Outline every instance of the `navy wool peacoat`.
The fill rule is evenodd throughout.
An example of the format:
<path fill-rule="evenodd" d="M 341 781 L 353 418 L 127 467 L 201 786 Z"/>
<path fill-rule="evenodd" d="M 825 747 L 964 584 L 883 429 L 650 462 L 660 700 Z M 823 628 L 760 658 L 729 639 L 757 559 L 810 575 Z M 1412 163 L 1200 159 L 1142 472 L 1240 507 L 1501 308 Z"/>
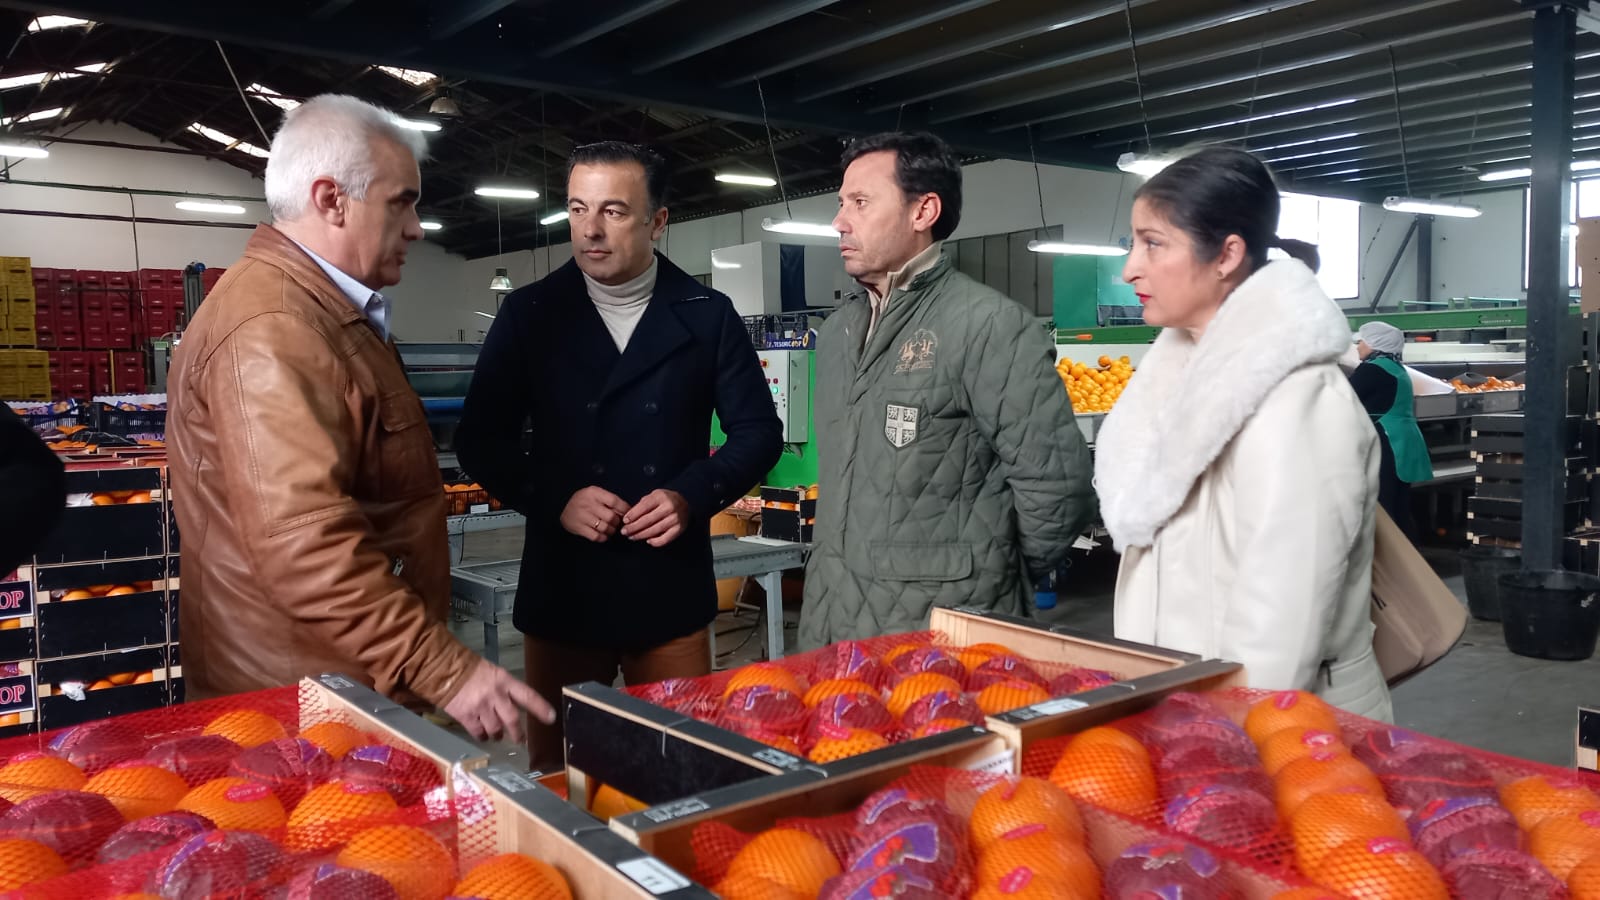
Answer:
<path fill-rule="evenodd" d="M 483 346 L 455 439 L 461 466 L 490 493 L 528 518 L 514 622 L 522 633 L 568 645 L 638 651 L 693 633 L 716 618 L 716 600 L 709 532 L 709 519 L 760 482 L 782 454 L 781 425 L 746 329 L 727 296 L 704 286 L 660 255 L 656 288 L 625 350 L 619 353 L 588 293 L 575 261 L 506 297 Z M 617 535 L 599 544 L 564 531 L 559 517 L 573 493 L 594 484 L 633 504 L 655 489 L 675 490 L 687 500 L 692 518 L 683 535 L 660 549 Z M 713 410 L 728 440 L 713 456 L 708 451 Z M 531 447 L 523 444 L 524 425 L 531 421 Z"/>

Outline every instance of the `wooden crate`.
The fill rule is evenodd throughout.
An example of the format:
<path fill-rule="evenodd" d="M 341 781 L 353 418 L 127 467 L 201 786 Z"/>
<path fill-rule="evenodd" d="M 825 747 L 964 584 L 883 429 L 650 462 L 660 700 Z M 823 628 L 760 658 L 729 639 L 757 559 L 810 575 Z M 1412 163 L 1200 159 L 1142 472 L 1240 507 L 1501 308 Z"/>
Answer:
<path fill-rule="evenodd" d="M 597 820 L 562 799 L 531 776 L 501 767 L 490 767 L 473 774 L 472 779 L 493 806 L 494 853 L 517 852 L 549 863 L 564 875 L 575 900 L 601 900 L 663 897 L 672 900 L 712 900 L 716 896 L 613 832 Z"/>
<path fill-rule="evenodd" d="M 360 730 L 376 734 L 387 743 L 427 759 L 438 768 L 445 785 L 452 786 L 458 773 L 475 771 L 488 765 L 489 755 L 478 746 L 427 721 L 408 709 L 344 675 L 325 674 L 300 681 L 299 708 L 300 728 L 331 721 L 344 723 Z"/>

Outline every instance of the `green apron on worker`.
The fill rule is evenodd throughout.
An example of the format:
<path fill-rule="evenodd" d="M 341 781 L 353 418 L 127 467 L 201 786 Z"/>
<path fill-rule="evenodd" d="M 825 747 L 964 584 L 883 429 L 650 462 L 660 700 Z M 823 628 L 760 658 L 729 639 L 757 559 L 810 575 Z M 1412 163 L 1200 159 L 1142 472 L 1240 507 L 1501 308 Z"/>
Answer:
<path fill-rule="evenodd" d="M 1396 473 L 1400 481 L 1410 484 L 1430 480 L 1433 476 L 1430 455 L 1415 417 L 1414 398 L 1410 375 L 1399 362 L 1389 357 L 1373 355 L 1368 361 L 1396 378 L 1397 385 L 1394 403 L 1388 411 L 1380 416 L 1373 416 L 1374 420 L 1387 437 L 1394 457 Z"/>

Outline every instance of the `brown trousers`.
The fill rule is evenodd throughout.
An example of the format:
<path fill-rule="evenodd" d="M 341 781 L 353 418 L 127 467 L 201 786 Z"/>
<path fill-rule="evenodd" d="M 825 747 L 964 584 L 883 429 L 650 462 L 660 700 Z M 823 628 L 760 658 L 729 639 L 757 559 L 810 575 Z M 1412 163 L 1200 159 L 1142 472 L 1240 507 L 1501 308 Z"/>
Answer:
<path fill-rule="evenodd" d="M 531 770 L 549 772 L 565 768 L 561 694 L 564 686 L 589 681 L 612 685 L 620 668 L 625 685 L 631 686 L 681 677 L 696 677 L 711 673 L 711 661 L 707 630 L 701 630 L 638 653 L 579 647 L 524 636 L 525 676 L 528 684 L 556 708 L 559 717 L 553 725 L 543 725 L 529 717 L 529 753 Z"/>

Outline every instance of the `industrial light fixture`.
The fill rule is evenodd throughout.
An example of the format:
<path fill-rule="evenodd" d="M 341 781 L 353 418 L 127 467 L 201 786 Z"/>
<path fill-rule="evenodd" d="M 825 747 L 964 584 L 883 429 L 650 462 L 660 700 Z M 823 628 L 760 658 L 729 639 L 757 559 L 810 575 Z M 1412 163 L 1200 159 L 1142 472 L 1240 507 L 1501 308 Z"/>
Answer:
<path fill-rule="evenodd" d="M 1526 167 L 1498 170 L 1483 173 L 1478 176 L 1480 181 L 1491 182 L 1531 177 L 1533 169 Z M 1572 163 L 1569 171 L 1576 172 L 1590 171 L 1600 169 L 1600 160 L 1579 160 Z"/>
<path fill-rule="evenodd" d="M 1116 256 L 1124 256 L 1128 253 L 1127 249 L 1118 245 L 1081 243 L 1057 241 L 1043 241 L 1036 240 L 1028 242 L 1027 249 L 1033 252 L 1063 255 Z"/>
<path fill-rule="evenodd" d="M 187 200 L 180 200 L 175 203 L 176 208 L 187 211 L 225 214 L 234 215 L 241 215 L 246 212 L 246 208 L 237 204 L 209 201 Z"/>
<path fill-rule="evenodd" d="M 1117 161 L 1117 168 L 1126 173 L 1138 175 L 1145 178 L 1153 177 L 1171 164 L 1172 160 L 1148 155 L 1144 155 L 1128 152 L 1120 155 Z"/>
<path fill-rule="evenodd" d="M 565 221 L 569 218 L 569 214 L 565 209 L 546 216 L 540 219 L 539 224 L 549 226 Z"/>
<path fill-rule="evenodd" d="M 737 262 L 722 260 L 713 255 L 712 263 L 714 268 L 727 270 L 738 269 L 742 269 L 742 264 Z"/>
<path fill-rule="evenodd" d="M 460 117 L 462 112 L 457 102 L 447 95 L 441 95 L 432 101 L 427 112 L 431 115 L 450 118 Z"/>
<path fill-rule="evenodd" d="M 474 193 L 479 196 L 492 198 L 533 200 L 538 198 L 542 195 L 536 190 L 523 188 L 488 186 L 480 186 L 475 189 Z"/>
<path fill-rule="evenodd" d="M 39 32 L 61 28 L 90 26 L 94 24 L 92 21 L 84 19 L 61 15 L 46 15 L 37 17 L 30 22 L 27 28 L 28 32 Z"/>
<path fill-rule="evenodd" d="M 5 142 L 0 142 L 0 157 L 21 158 L 47 158 L 51 154 L 43 147 Z"/>
<path fill-rule="evenodd" d="M 438 132 L 442 130 L 442 126 L 436 122 L 424 120 L 410 119 L 400 117 L 396 117 L 395 121 L 400 127 L 405 129 L 423 132 Z"/>
<path fill-rule="evenodd" d="M 429 220 L 424 220 L 420 222 L 420 227 L 425 231 L 437 231 L 442 230 L 443 226 L 441 222 Z"/>
<path fill-rule="evenodd" d="M 38 111 L 18 117 L 0 117 L 0 127 L 16 124 L 25 124 L 48 120 L 61 116 L 66 111 L 62 106 Z"/>
<path fill-rule="evenodd" d="M 488 313 L 480 311 L 474 310 L 474 314 L 488 319 L 493 320 L 497 317 L 495 314 Z"/>
<path fill-rule="evenodd" d="M 489 285 L 489 290 L 497 292 L 508 292 L 514 290 L 513 284 L 509 278 L 508 273 L 508 269 L 504 267 L 497 267 Z"/>
<path fill-rule="evenodd" d="M 777 185 L 776 179 L 766 176 L 721 173 L 714 175 L 714 180 L 721 183 L 757 187 L 773 187 Z"/>
<path fill-rule="evenodd" d="M 47 71 L 0 78 L 0 90 L 6 90 L 43 83 L 47 80 L 63 80 L 79 77 L 85 74 L 94 74 L 104 71 L 109 64 L 103 62 L 83 65 L 60 71 Z"/>
<path fill-rule="evenodd" d="M 838 238 L 839 234 L 831 225 L 801 222 L 783 219 L 777 220 L 765 217 L 760 224 L 763 231 L 786 234 Z"/>
<path fill-rule="evenodd" d="M 1383 201 L 1383 206 L 1387 211 L 1425 215 L 1433 215 L 1463 218 L 1475 218 L 1483 215 L 1480 207 L 1464 204 L 1458 204 L 1414 198 L 1390 196 Z"/>

